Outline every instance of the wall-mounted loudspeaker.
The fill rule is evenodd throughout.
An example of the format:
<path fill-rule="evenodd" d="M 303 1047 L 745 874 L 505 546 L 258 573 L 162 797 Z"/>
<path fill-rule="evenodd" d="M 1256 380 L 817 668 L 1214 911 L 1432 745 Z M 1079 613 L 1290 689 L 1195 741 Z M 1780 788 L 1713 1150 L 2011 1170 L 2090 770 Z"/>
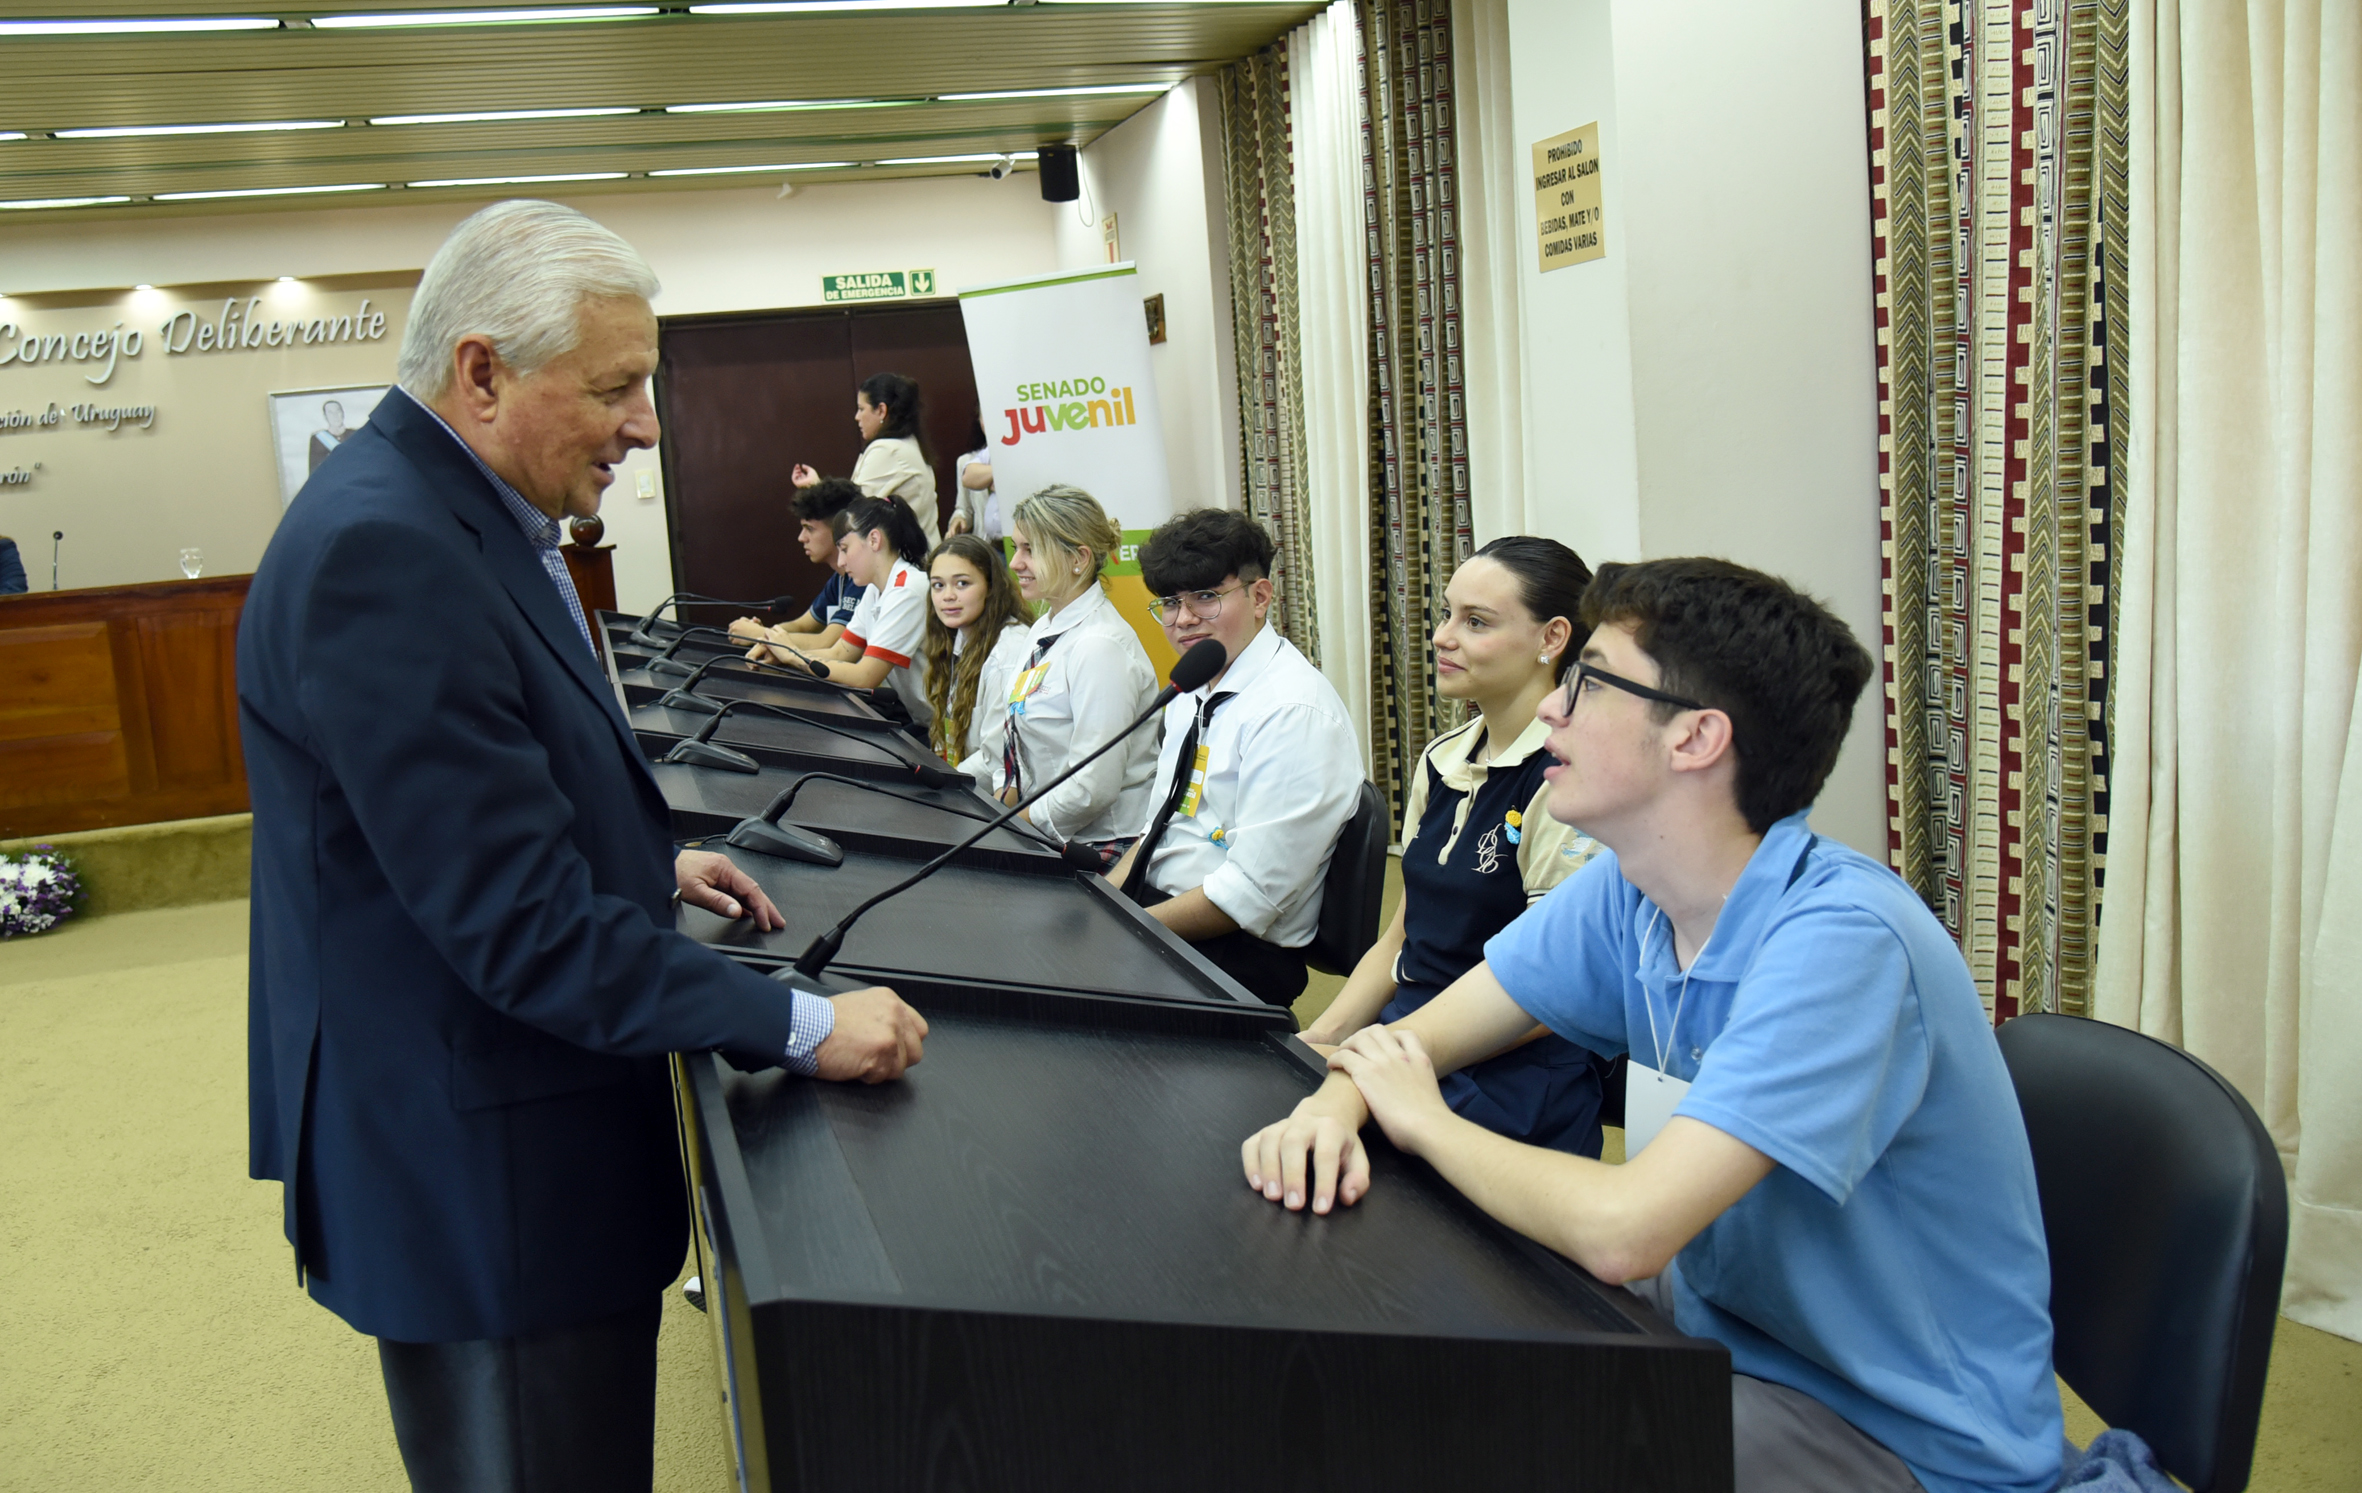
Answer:
<path fill-rule="evenodd" d="M 1038 149 L 1038 167 L 1041 193 L 1044 200 L 1053 203 L 1073 202 L 1079 198 L 1079 177 L 1076 147 L 1070 144 L 1058 145 L 1043 144 Z"/>

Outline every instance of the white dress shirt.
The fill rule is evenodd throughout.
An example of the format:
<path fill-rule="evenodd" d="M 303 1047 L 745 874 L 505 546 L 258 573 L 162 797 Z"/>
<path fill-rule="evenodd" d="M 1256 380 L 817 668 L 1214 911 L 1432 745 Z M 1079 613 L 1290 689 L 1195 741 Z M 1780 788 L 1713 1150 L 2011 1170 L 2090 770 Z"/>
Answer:
<path fill-rule="evenodd" d="M 1007 703 L 1014 681 L 1025 668 L 1033 645 L 1029 628 L 1006 622 L 982 665 L 958 769 L 979 781 L 989 781 L 1000 768 Z M 954 636 L 954 664 L 963 654 L 971 635 L 965 629 Z"/>
<path fill-rule="evenodd" d="M 1044 639 L 1057 639 L 1037 667 L 1022 667 L 1005 696 L 1007 713 L 1016 720 L 1021 787 L 1028 792 L 1050 781 L 1130 724 L 1150 703 L 1158 689 L 1155 673 L 1137 635 L 1097 583 L 1030 629 L 1027 658 Z M 1062 840 L 1095 843 L 1138 834 L 1152 806 L 1148 792 L 1156 754 L 1149 728 L 1144 728 L 1034 805 L 1029 812 L 1031 823 Z M 996 794 L 1008 787 L 999 738 L 985 738 L 981 750 L 992 759 L 990 781 Z"/>
<path fill-rule="evenodd" d="M 1174 896 L 1201 885 L 1210 901 L 1249 934 L 1285 948 L 1303 947 L 1317 932 L 1323 879 L 1338 837 L 1357 805 L 1363 773 L 1357 740 L 1341 698 L 1317 668 L 1267 624 L 1212 686 L 1176 698 L 1165 709 L 1155 783 L 1134 829 L 1143 834 L 1186 764 L 1179 761 L 1181 742 L 1204 699 L 1229 695 L 1200 736 L 1207 769 L 1192 813 L 1175 812 L 1147 869 L 1147 884 Z"/>

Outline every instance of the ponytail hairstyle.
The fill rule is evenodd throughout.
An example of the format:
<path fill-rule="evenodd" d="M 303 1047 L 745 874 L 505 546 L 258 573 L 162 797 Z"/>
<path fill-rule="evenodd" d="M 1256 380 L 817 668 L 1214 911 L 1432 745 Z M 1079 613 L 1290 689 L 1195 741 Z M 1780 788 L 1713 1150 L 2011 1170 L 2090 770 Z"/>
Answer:
<path fill-rule="evenodd" d="M 882 530 L 898 558 L 918 564 L 926 555 L 926 540 L 915 515 L 908 505 L 896 499 L 863 498 L 845 507 L 831 524 L 840 540 L 850 534 L 868 535 Z"/>
<path fill-rule="evenodd" d="M 932 466 L 932 453 L 928 451 L 921 427 L 922 413 L 921 389 L 916 381 L 898 373 L 882 372 L 872 375 L 861 383 L 858 390 L 871 404 L 885 409 L 885 420 L 876 439 L 911 438 L 918 440 L 923 454 Z"/>
<path fill-rule="evenodd" d="M 948 556 L 968 564 L 984 579 L 985 593 L 983 612 L 970 627 L 966 644 L 955 651 L 955 633 L 938 618 L 930 597 L 922 646 L 928 702 L 932 712 L 931 743 L 945 760 L 955 764 L 964 756 L 968 730 L 975 711 L 982 668 L 1008 625 L 1028 625 L 1031 613 L 997 545 L 972 534 L 949 535 L 927 559 L 930 576 L 935 562 Z"/>
<path fill-rule="evenodd" d="M 1593 574 L 1575 551 L 1553 539 L 1522 535 L 1497 538 L 1480 548 L 1472 558 L 1486 558 L 1505 568 L 1518 583 L 1520 600 L 1537 624 L 1546 624 L 1553 618 L 1566 618 L 1572 630 L 1565 650 L 1550 664 L 1554 674 L 1565 669 L 1567 659 L 1581 650 L 1592 630 L 1582 619 L 1582 599 Z"/>

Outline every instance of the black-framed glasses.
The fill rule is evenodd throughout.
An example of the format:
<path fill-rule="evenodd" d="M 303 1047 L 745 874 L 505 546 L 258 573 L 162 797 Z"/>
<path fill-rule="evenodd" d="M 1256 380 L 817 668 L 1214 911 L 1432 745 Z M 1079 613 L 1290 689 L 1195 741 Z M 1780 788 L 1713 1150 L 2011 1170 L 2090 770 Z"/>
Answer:
<path fill-rule="evenodd" d="M 1578 659 L 1572 663 L 1562 677 L 1561 686 L 1568 694 L 1567 713 L 1571 714 L 1581 695 L 1583 682 L 1586 678 L 1594 679 L 1643 699 L 1690 710 L 1701 710 L 1711 708 L 1700 702 L 1643 685 Z"/>

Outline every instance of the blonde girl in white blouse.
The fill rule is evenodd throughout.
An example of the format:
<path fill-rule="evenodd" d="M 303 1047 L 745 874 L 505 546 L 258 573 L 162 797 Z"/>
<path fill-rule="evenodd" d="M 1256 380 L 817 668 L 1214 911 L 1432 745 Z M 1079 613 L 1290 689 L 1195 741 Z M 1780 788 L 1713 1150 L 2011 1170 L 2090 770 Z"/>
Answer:
<path fill-rule="evenodd" d="M 1090 494 L 1069 486 L 1052 484 L 1017 504 L 1013 513 L 1014 553 L 1010 567 L 1023 595 L 1041 614 L 1029 631 L 1030 651 L 1009 692 L 1001 737 L 982 743 L 993 791 L 1011 804 L 1108 741 L 1146 709 L 1157 688 L 1155 673 L 1137 635 L 1107 596 L 1099 578 L 1122 541 L 1120 529 Z M 1145 822 L 1157 755 L 1154 734 L 1143 729 L 1030 807 L 1030 822 L 1061 840 L 1094 848 L 1111 866 Z"/>

